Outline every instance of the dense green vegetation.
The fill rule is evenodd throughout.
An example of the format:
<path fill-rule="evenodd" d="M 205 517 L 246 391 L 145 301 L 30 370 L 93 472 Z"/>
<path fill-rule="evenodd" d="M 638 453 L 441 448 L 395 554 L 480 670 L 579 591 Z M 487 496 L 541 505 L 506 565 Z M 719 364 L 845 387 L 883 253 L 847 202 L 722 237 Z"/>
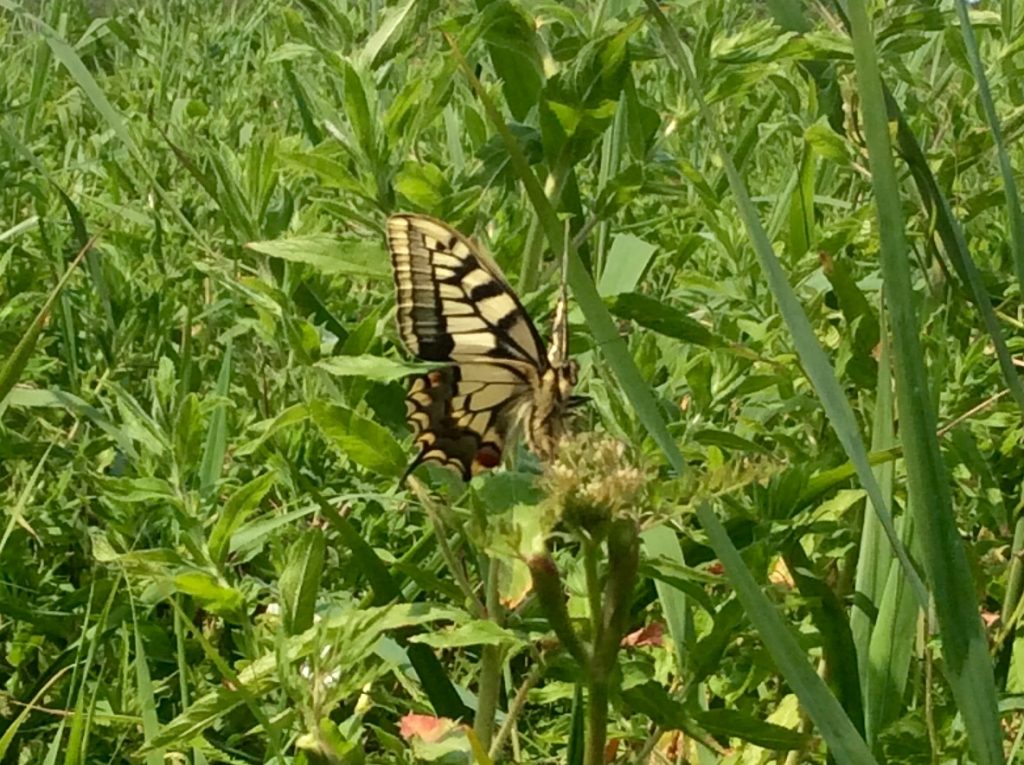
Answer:
<path fill-rule="evenodd" d="M 1024 390 L 1013 367 L 1021 346 L 1024 222 L 1013 175 L 1024 166 L 1024 16 L 1019 5 L 734 3 L 346 2 L 0 2 L 0 498 L 0 763 L 571 762 L 998 762 L 1019 756 L 1024 662 L 1020 650 Z M 398 345 L 384 219 L 400 209 L 435 215 L 488 244 L 544 335 L 568 247 L 572 343 L 587 401 L 555 466 L 514 448 L 504 469 L 463 481 L 433 465 L 399 481 L 414 452 L 404 421 L 404 377 L 418 369 Z"/>

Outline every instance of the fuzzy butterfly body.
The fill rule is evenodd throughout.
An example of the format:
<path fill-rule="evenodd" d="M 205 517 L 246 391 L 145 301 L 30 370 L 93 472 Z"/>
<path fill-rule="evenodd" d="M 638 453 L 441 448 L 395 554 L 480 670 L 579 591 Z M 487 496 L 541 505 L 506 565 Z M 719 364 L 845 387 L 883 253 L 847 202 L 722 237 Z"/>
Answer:
<path fill-rule="evenodd" d="M 457 470 L 465 479 L 499 464 L 507 442 L 514 432 L 522 431 L 529 449 L 542 458 L 551 460 L 564 433 L 563 414 L 571 402 L 571 390 L 576 380 L 577 365 L 567 358 L 567 310 L 564 284 L 557 307 L 551 347 L 549 351 L 499 267 L 481 247 L 440 220 L 417 214 L 397 214 L 388 219 L 387 232 L 397 295 L 397 321 L 401 340 L 411 354 L 423 360 L 447 365 L 414 379 L 406 399 L 407 417 L 420 452 L 408 471 L 429 460 Z"/>

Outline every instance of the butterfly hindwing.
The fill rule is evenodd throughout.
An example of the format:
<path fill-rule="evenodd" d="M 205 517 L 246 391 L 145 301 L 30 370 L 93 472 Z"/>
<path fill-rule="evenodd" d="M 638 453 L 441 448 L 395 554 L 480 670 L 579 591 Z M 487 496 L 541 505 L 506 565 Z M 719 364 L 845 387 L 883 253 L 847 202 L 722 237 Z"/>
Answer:
<path fill-rule="evenodd" d="M 480 247 L 444 223 L 425 216 L 400 214 L 388 220 L 388 236 L 398 299 L 398 323 L 402 340 L 413 354 L 424 360 L 461 362 L 483 357 L 516 359 L 539 367 L 545 363 L 544 345 L 531 321 L 497 265 Z"/>
<path fill-rule="evenodd" d="M 457 470 L 467 480 L 481 470 L 494 467 L 500 463 L 509 431 L 514 425 L 520 409 L 533 389 L 528 371 L 515 366 L 498 363 L 468 363 L 458 366 L 445 367 L 415 378 L 410 388 L 406 403 L 408 421 L 414 432 L 414 440 L 420 448 L 420 454 L 410 467 L 409 472 L 423 462 L 432 461 Z"/>

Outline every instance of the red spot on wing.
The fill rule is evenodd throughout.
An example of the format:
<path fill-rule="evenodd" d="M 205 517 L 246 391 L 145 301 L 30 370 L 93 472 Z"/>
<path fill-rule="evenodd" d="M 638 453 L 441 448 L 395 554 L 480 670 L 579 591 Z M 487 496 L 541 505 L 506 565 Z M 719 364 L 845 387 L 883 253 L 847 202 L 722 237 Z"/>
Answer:
<path fill-rule="evenodd" d="M 442 376 L 440 371 L 435 370 L 428 373 L 427 378 L 431 386 L 436 386 L 440 384 L 442 380 Z"/>
<path fill-rule="evenodd" d="M 474 467 L 480 469 L 490 469 L 498 466 L 501 459 L 501 454 L 499 450 L 492 445 L 482 445 L 476 453 L 474 460 Z"/>

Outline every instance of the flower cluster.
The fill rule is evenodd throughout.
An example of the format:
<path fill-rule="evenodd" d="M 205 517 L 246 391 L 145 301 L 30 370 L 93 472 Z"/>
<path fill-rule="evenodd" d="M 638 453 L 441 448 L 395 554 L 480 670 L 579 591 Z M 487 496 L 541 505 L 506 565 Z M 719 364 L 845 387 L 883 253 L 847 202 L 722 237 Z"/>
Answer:
<path fill-rule="evenodd" d="M 643 473 L 627 460 L 623 444 L 613 439 L 591 433 L 584 433 L 562 442 L 558 459 L 548 466 L 543 481 L 549 500 L 556 507 L 567 526 L 594 533 L 610 520 L 627 511 L 635 508 L 646 486 L 646 479 Z"/>

